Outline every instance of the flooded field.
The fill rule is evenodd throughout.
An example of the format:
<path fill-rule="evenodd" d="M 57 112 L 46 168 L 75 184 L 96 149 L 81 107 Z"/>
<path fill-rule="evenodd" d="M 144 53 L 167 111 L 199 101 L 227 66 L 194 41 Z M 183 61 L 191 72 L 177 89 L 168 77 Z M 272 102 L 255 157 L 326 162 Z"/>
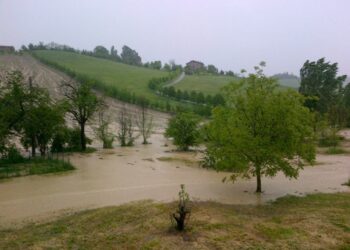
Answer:
<path fill-rule="evenodd" d="M 115 205 L 138 200 L 149 199 L 160 201 L 171 201 L 177 198 L 180 184 L 184 184 L 192 199 L 209 200 L 233 204 L 260 204 L 288 194 L 299 195 L 304 195 L 308 193 L 349 191 L 348 187 L 340 185 L 350 178 L 350 155 L 318 155 L 316 165 L 312 167 L 306 167 L 300 174 L 299 180 L 288 180 L 281 173 L 273 178 L 264 178 L 262 182 L 264 193 L 260 195 L 255 194 L 255 179 L 247 180 L 239 180 L 235 183 L 223 183 L 222 179 L 229 173 L 218 173 L 212 170 L 203 169 L 199 165 L 202 155 L 198 152 L 179 153 L 175 151 L 170 142 L 165 139 L 162 134 L 166 125 L 169 115 L 161 112 L 151 111 L 154 120 L 156 133 L 152 136 L 150 145 L 142 145 L 138 141 L 135 147 L 106 150 L 99 149 L 96 153 L 88 154 L 75 154 L 69 156 L 71 162 L 76 166 L 77 170 L 61 174 L 55 174 L 39 176 L 29 176 L 0 181 L 0 226 L 14 226 L 21 222 L 51 219 L 56 216 L 84 209 Z M 29 56 L 17 56 L 9 55 L 0 57 L 0 70 L 9 69 L 18 69 L 24 72 L 26 77 L 33 76 L 34 82 L 40 86 L 47 88 L 52 96 L 59 99 L 61 95 L 59 85 L 63 80 L 69 80 L 66 76 L 41 64 Z M 105 98 L 112 121 L 116 120 L 119 110 L 124 107 L 135 116 L 139 110 L 136 106 L 119 102 L 110 98 Z M 87 130 L 88 136 L 94 136 L 90 125 Z M 112 122 L 113 131 L 116 132 L 116 123 Z M 343 135 L 349 139 L 349 131 Z M 97 142 L 94 147 L 101 147 Z"/>
<path fill-rule="evenodd" d="M 311 167 L 307 167 L 300 174 L 299 180 L 288 180 L 283 175 L 279 175 L 272 179 L 268 178 L 263 178 L 263 187 L 264 193 L 260 196 L 255 194 L 255 180 L 239 180 L 235 183 L 221 183 L 226 174 L 200 168 L 198 165 L 201 155 L 195 152 L 183 153 L 174 152 L 171 147 L 164 146 L 168 142 L 160 133 L 151 137 L 152 145 L 140 145 L 130 148 L 117 148 L 109 150 L 100 150 L 95 153 L 86 155 L 79 154 L 71 155 L 70 160 L 76 166 L 77 170 L 62 174 L 22 177 L 0 182 L 0 226 L 14 226 L 20 222 L 43 219 L 53 218 L 58 215 L 84 209 L 114 205 L 145 199 L 150 199 L 158 201 L 171 201 L 176 199 L 180 184 L 185 184 L 192 199 L 209 200 L 233 204 L 259 204 L 288 194 L 299 195 L 318 192 L 329 192 L 348 191 L 348 187 L 340 185 L 350 177 L 350 168 L 348 164 L 350 156 L 346 155 L 337 156 L 325 155 L 318 155 L 318 165 Z"/>

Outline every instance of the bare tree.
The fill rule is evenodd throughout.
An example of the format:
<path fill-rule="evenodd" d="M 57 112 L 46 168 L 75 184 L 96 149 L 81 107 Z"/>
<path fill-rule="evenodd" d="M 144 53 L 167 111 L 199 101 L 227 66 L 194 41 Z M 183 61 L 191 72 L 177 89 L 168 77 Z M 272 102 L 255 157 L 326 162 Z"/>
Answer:
<path fill-rule="evenodd" d="M 119 115 L 118 120 L 119 130 L 117 136 L 121 146 L 133 146 L 135 138 L 133 134 L 134 134 L 133 122 L 132 117 L 127 111 L 125 107 L 123 107 L 120 112 Z"/>
<path fill-rule="evenodd" d="M 149 143 L 147 140 L 150 136 L 151 135 L 154 124 L 153 123 L 153 116 L 148 113 L 148 109 L 147 108 L 148 104 L 145 100 L 141 102 L 141 111 L 137 117 L 136 122 L 136 124 L 142 136 L 143 140 L 143 144 L 147 144 Z"/>
<path fill-rule="evenodd" d="M 72 116 L 75 121 L 79 124 L 80 132 L 80 136 L 81 150 L 84 151 L 86 150 L 86 145 L 85 126 L 88 120 L 92 118 L 95 112 L 99 109 L 101 102 L 93 91 L 90 85 L 86 83 L 81 84 L 77 84 L 73 82 L 64 82 L 62 85 L 63 93 L 67 100 L 68 101 L 67 110 Z"/>

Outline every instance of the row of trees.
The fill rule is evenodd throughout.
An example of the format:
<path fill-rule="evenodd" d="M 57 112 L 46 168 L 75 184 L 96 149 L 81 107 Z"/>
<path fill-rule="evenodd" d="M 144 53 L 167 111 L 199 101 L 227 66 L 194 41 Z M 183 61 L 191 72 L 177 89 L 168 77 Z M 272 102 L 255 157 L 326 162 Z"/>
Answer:
<path fill-rule="evenodd" d="M 28 46 L 22 45 L 21 48 L 22 51 L 45 50 L 57 50 L 64 51 L 73 52 L 96 57 L 103 58 L 132 65 L 142 66 L 142 59 L 136 51 L 125 45 L 122 47 L 122 51 L 119 56 L 117 49 L 113 45 L 110 50 L 101 45 L 96 46 L 93 51 L 83 50 L 82 51 L 78 50 L 66 45 L 63 45 L 52 42 L 47 44 L 42 43 L 44 42 L 40 42 L 36 45 L 31 43 Z"/>
<path fill-rule="evenodd" d="M 176 90 L 173 86 L 169 86 L 171 87 L 165 87 L 160 89 L 159 93 L 164 96 L 166 96 L 174 99 L 178 101 L 182 101 L 182 100 L 198 104 L 206 104 L 211 106 L 215 106 L 224 105 L 225 101 L 223 96 L 220 94 L 216 94 L 213 96 L 209 94 L 210 95 L 205 95 L 201 92 L 193 91 L 189 92 L 186 90 L 183 91 L 179 89 Z"/>
<path fill-rule="evenodd" d="M 188 65 L 183 69 L 185 73 L 189 75 L 196 74 L 206 74 L 219 75 L 223 75 L 235 77 L 235 76 L 238 77 L 237 73 L 236 75 L 232 70 L 227 71 L 219 70 L 216 66 L 212 64 L 207 65 L 202 64 L 203 66 L 198 68 L 194 70 L 189 66 Z"/>

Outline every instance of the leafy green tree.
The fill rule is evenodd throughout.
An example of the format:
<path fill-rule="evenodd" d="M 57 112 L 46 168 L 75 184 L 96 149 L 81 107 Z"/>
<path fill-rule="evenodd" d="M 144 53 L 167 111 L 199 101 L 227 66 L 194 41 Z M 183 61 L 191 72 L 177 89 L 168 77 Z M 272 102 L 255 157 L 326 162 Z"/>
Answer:
<path fill-rule="evenodd" d="M 64 122 L 64 110 L 60 104 L 54 104 L 45 90 L 37 87 L 30 87 L 29 92 L 29 100 L 28 104 L 26 108 L 25 114 L 22 120 L 23 136 L 21 141 L 25 146 L 30 145 L 32 150 L 32 156 L 36 156 L 35 149 L 38 146 L 42 157 L 46 154 L 48 146 L 50 142 L 53 138 L 56 132 Z"/>
<path fill-rule="evenodd" d="M 180 112 L 170 119 L 165 134 L 166 137 L 171 137 L 174 139 L 174 143 L 178 148 L 179 150 L 188 151 L 190 146 L 194 146 L 198 144 L 199 136 L 200 135 L 199 130 L 199 118 L 191 113 Z"/>
<path fill-rule="evenodd" d="M 36 148 L 39 147 L 41 154 L 44 155 L 59 125 L 64 123 L 64 113 L 61 105 L 53 103 L 48 93 L 43 89 L 33 85 L 31 77 L 28 82 L 24 82 L 23 73 L 16 71 L 7 74 L 3 85 L 4 87 L 1 92 L 0 103 L 0 131 L 2 140 L 1 147 L 5 149 L 6 140 L 7 136 L 14 133 L 18 136 L 21 136 L 21 141 L 25 147 L 30 147 L 31 149 L 32 156 L 36 156 Z"/>
<path fill-rule="evenodd" d="M 165 63 L 163 67 L 163 70 L 167 71 L 171 71 L 171 66 L 167 63 Z"/>
<path fill-rule="evenodd" d="M 221 94 L 217 94 L 212 98 L 212 102 L 213 106 L 217 106 L 226 104 L 225 103 L 225 99 L 224 98 Z"/>
<path fill-rule="evenodd" d="M 226 75 L 229 76 L 235 76 L 234 72 L 230 70 L 228 71 L 226 71 Z"/>
<path fill-rule="evenodd" d="M 25 107 L 27 100 L 27 95 L 26 91 L 24 87 L 25 85 L 23 76 L 20 71 L 13 71 L 9 72 L 5 72 L 2 76 L 0 80 L 0 152 L 1 154 L 6 151 L 6 149 L 9 143 L 8 138 L 16 132 L 20 132 L 21 128 L 20 124 L 25 113 Z"/>
<path fill-rule="evenodd" d="M 322 114 L 328 112 L 330 107 L 336 104 L 338 98 L 341 93 L 342 87 L 347 75 L 337 76 L 338 70 L 338 64 L 336 63 L 331 64 L 330 62 L 326 62 L 324 57 L 315 62 L 306 61 L 300 71 L 301 84 L 300 85 L 299 92 L 305 96 L 310 97 L 317 97 L 315 98 L 307 99 L 305 103 L 307 107 L 318 112 Z"/>
<path fill-rule="evenodd" d="M 276 80 L 265 76 L 259 68 L 256 74 L 251 74 L 247 77 L 226 87 L 227 99 L 226 106 L 217 107 L 213 111 L 213 119 L 205 129 L 206 133 L 207 149 L 205 164 L 218 170 L 234 172 L 230 178 L 233 182 L 238 176 L 248 177 L 255 176 L 257 181 L 256 192 L 261 193 L 261 176 L 274 176 L 281 170 L 287 178 L 297 178 L 299 170 L 303 168 L 299 158 L 311 163 L 315 157 L 315 147 L 313 142 L 312 113 L 303 105 L 305 97 L 292 90 L 278 92 Z"/>
<path fill-rule="evenodd" d="M 125 45 L 124 47 L 123 45 L 121 56 L 122 62 L 127 63 L 125 64 L 136 65 L 142 65 L 142 61 L 141 58 L 136 51 Z"/>
<path fill-rule="evenodd" d="M 86 124 L 93 116 L 100 107 L 102 102 L 96 95 L 92 90 L 91 86 L 88 83 L 78 84 L 70 82 L 66 82 L 62 84 L 64 95 L 67 99 L 67 111 L 71 114 L 73 119 L 78 123 L 80 130 L 80 142 L 81 150 L 84 151 L 86 150 L 86 141 L 85 128 Z"/>
<path fill-rule="evenodd" d="M 99 57 L 106 58 L 109 56 L 109 51 L 103 46 L 97 46 L 95 47 L 93 52 L 95 56 Z"/>
<path fill-rule="evenodd" d="M 218 72 L 218 68 L 216 68 L 213 64 L 212 66 L 211 64 L 207 66 L 207 72 L 211 74 L 216 74 L 214 75 L 218 74 L 219 70 Z"/>
<path fill-rule="evenodd" d="M 111 58 L 117 61 L 120 61 L 121 59 L 119 55 L 118 56 L 118 51 L 116 50 L 114 46 L 112 46 L 110 52 L 110 54 Z"/>

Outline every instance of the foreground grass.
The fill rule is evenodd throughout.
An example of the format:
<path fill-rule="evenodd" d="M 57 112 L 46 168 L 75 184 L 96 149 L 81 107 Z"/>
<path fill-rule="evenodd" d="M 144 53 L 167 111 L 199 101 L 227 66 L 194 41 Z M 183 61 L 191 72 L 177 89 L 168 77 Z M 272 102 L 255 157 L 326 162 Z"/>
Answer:
<path fill-rule="evenodd" d="M 2 163 L 0 166 L 0 179 L 16 177 L 31 175 L 38 175 L 43 174 L 60 172 L 72 170 L 75 168 L 68 162 L 56 159 L 47 159 L 35 158 L 33 159 L 26 159 L 19 163 L 14 163 L 10 164 Z"/>
<path fill-rule="evenodd" d="M 185 233 L 175 232 L 170 223 L 170 213 L 175 210 L 176 203 L 160 204 L 147 201 L 129 204 L 116 207 L 110 207 L 86 211 L 64 217 L 56 221 L 44 224 L 26 226 L 20 229 L 0 230 L 0 249 L 144 249 L 191 249 L 195 248 L 206 249 L 349 249 L 350 243 L 350 193 L 341 193 L 337 194 L 317 194 L 304 197 L 284 197 L 271 204 L 259 206 L 245 205 L 225 205 L 211 202 L 199 203 L 194 203 L 189 227 Z"/>

